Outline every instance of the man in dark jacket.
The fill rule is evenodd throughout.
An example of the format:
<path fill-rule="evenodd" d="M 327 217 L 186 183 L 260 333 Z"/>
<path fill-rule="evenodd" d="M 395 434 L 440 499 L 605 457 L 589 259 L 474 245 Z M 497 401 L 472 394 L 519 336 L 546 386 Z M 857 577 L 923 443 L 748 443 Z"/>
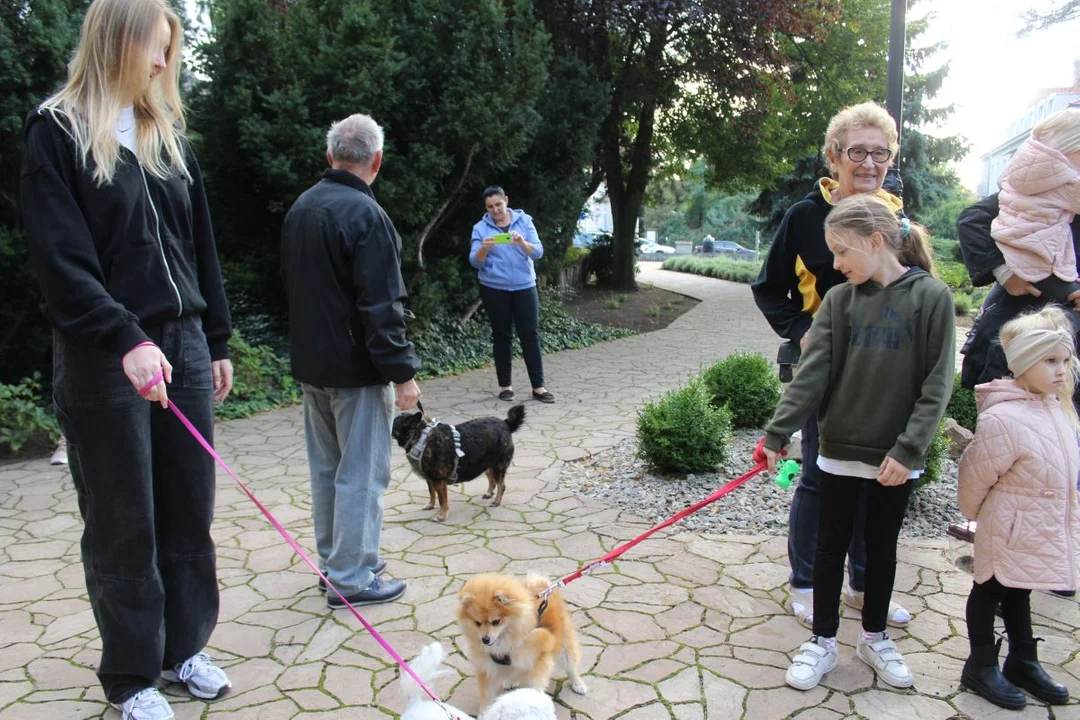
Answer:
<path fill-rule="evenodd" d="M 285 218 L 282 234 L 281 257 L 289 307 L 292 372 L 303 388 L 306 441 L 311 475 L 313 518 L 318 555 L 325 575 L 353 606 L 393 601 L 405 592 L 405 582 L 378 577 L 386 565 L 378 557 L 382 518 L 382 496 L 390 481 L 391 429 L 395 405 L 405 411 L 414 408 L 421 394 L 413 378 L 419 365 L 413 346 L 406 338 L 403 303 L 407 297 L 400 270 L 401 242 L 388 216 L 375 200 L 370 187 L 382 164 L 383 131 L 369 116 L 356 114 L 332 125 L 327 137 L 327 159 L 330 166 L 320 181 L 298 198 Z M 339 596 L 328 594 L 329 608 L 345 607 Z"/>
<path fill-rule="evenodd" d="M 991 234 L 991 225 L 999 210 L 998 197 L 995 193 L 970 206 L 961 213 L 957 221 L 958 236 L 965 263 L 974 286 L 985 286 L 997 282 L 986 297 L 978 320 L 970 331 L 962 352 L 964 356 L 960 383 L 967 388 L 1009 375 L 1005 355 L 997 339 L 1002 326 L 1014 317 L 1041 308 L 1049 301 L 1040 297 L 1040 291 L 1030 283 L 1007 271 L 1005 260 Z M 1080 215 L 1072 223 L 1073 241 L 1080 259 Z M 1080 313 L 1068 313 L 1076 331 L 1080 334 Z M 1075 303 L 1080 303 L 1080 292 L 1069 297 Z"/>

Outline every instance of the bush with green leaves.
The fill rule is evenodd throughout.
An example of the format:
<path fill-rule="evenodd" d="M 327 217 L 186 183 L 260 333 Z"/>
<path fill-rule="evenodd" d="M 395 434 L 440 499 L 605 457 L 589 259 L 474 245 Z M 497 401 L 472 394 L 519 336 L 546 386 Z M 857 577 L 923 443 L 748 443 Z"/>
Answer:
<path fill-rule="evenodd" d="M 596 237 L 589 249 L 588 254 L 584 260 L 584 270 L 587 282 L 589 275 L 594 275 L 598 286 L 605 287 L 610 284 L 614 270 L 614 240 L 610 234 L 604 234 Z"/>
<path fill-rule="evenodd" d="M 0 383 L 0 449 L 11 454 L 18 453 L 28 442 L 49 447 L 57 441 L 60 435 L 59 428 L 54 414 L 42 392 L 40 373 L 35 373 L 32 377 L 24 378 L 20 383 L 12 385 Z"/>
<path fill-rule="evenodd" d="M 754 428 L 763 426 L 773 414 L 783 391 L 774 366 L 764 355 L 753 353 L 734 353 L 706 369 L 702 374 L 703 383 L 712 404 L 717 407 L 726 405 L 729 409 L 735 428 Z"/>
<path fill-rule="evenodd" d="M 749 284 L 757 278 L 760 272 L 761 263 L 723 258 L 701 258 L 690 256 L 676 256 L 665 259 L 662 269 L 701 275 L 718 279 Z"/>
<path fill-rule="evenodd" d="M 945 426 L 944 418 L 939 424 L 938 429 L 928 451 L 925 463 L 925 470 L 915 482 L 914 491 L 924 486 L 938 482 L 941 478 L 944 461 L 947 456 L 949 445 L 948 439 L 944 432 Z"/>
<path fill-rule="evenodd" d="M 973 297 L 969 293 L 958 291 L 953 292 L 954 309 L 955 315 L 963 317 L 969 315 L 974 305 Z"/>
<path fill-rule="evenodd" d="M 663 475 L 709 472 L 714 470 L 727 459 L 731 436 L 731 416 L 726 408 L 713 406 L 702 383 L 695 381 L 686 386 L 667 393 L 655 401 L 647 402 L 638 414 L 637 423 L 638 454 L 653 472 Z"/>
<path fill-rule="evenodd" d="M 247 417 L 263 411 L 295 404 L 301 400 L 301 389 L 291 375 L 288 358 L 266 345 L 251 345 L 243 339 L 240 333 L 235 330 L 229 341 L 229 351 L 234 370 L 234 382 L 232 392 L 226 401 L 216 406 L 216 417 L 223 420 Z"/>
<path fill-rule="evenodd" d="M 955 419 L 960 425 L 973 432 L 976 428 L 978 411 L 974 391 L 961 386 L 961 376 L 959 372 L 955 377 L 951 396 L 946 411 L 946 416 Z"/>

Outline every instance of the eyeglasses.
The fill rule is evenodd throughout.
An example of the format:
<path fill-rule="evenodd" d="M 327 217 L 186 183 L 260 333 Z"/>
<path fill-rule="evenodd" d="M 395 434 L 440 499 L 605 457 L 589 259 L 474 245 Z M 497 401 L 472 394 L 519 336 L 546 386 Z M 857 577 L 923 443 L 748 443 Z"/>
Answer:
<path fill-rule="evenodd" d="M 892 151 L 887 148 L 879 148 L 871 151 L 860 147 L 851 147 L 846 150 L 846 154 L 849 159 L 856 163 L 864 162 L 868 154 L 876 164 L 883 164 L 889 161 L 892 155 Z"/>

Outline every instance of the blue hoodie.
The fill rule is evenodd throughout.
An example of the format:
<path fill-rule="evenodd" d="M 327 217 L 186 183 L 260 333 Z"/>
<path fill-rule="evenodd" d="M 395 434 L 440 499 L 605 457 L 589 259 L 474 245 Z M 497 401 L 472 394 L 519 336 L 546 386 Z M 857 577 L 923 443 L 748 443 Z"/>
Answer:
<path fill-rule="evenodd" d="M 527 255 L 520 247 L 511 245 L 497 245 L 491 248 L 483 262 L 478 262 L 477 255 L 482 246 L 483 239 L 505 231 L 497 227 L 489 214 L 485 213 L 482 219 L 474 225 L 469 260 L 471 265 L 479 270 L 479 280 L 482 285 L 496 289 L 511 291 L 523 290 L 536 286 L 534 262 L 543 256 L 543 248 L 531 217 L 521 210 L 509 209 L 511 216 L 510 229 L 504 232 L 518 232 L 533 248 L 531 255 Z"/>

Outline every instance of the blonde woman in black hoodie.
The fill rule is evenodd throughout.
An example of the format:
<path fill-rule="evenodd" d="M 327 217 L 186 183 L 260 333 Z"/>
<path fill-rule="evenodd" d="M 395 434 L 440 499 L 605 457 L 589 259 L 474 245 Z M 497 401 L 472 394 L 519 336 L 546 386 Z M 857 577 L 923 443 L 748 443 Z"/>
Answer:
<path fill-rule="evenodd" d="M 836 667 L 840 596 L 846 553 L 857 521 L 860 495 L 866 494 L 864 529 L 867 557 L 862 629 L 855 652 L 887 685 L 909 688 L 914 682 L 903 658 L 885 631 L 895 572 L 897 542 L 914 480 L 922 474 L 926 456 L 950 395 L 954 371 L 954 308 L 949 288 L 931 276 L 932 261 L 926 236 L 919 227 L 894 215 L 893 209 L 872 195 L 862 194 L 841 201 L 825 220 L 825 234 L 836 268 L 847 280 L 827 293 L 810 329 L 810 338 L 798 370 L 766 428 L 765 450 L 770 468 L 794 431 L 817 409 L 821 437 L 817 465 L 821 473 L 820 521 L 813 575 L 814 602 L 813 637 L 801 646 L 786 675 L 788 685 L 804 691 L 817 686 L 824 674 Z"/>
<path fill-rule="evenodd" d="M 155 686 L 158 678 L 185 683 L 190 694 L 205 699 L 220 697 L 230 686 L 227 676 L 203 651 L 216 624 L 219 605 L 214 544 L 210 536 L 215 486 L 214 462 L 165 407 L 174 401 L 206 438 L 213 438 L 213 405 L 228 396 L 233 380 L 227 347 L 231 326 L 200 170 L 185 136 L 178 86 L 183 27 L 165 0 L 95 0 L 89 7 L 65 86 L 28 116 L 20 188 L 23 222 L 54 335 L 54 396 L 83 520 L 82 555 L 88 593 L 103 645 L 97 672 L 107 699 L 126 720 L 167 720 L 175 715 Z"/>

